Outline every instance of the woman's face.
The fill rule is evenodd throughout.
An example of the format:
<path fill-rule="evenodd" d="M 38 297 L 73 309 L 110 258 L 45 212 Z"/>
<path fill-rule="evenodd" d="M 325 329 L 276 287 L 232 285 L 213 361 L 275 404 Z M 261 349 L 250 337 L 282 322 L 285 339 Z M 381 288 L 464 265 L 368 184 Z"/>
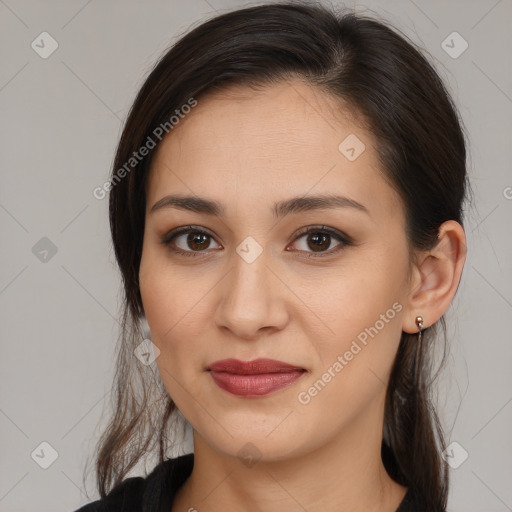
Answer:
<path fill-rule="evenodd" d="M 153 343 L 161 350 L 156 362 L 168 393 L 198 434 L 216 451 L 235 456 L 250 441 L 267 461 L 305 454 L 344 437 L 381 439 L 385 389 L 399 342 L 409 292 L 409 255 L 402 202 L 381 174 L 373 137 L 324 93 L 298 81 L 269 86 L 260 91 L 236 88 L 202 98 L 159 145 L 149 177 L 145 231 L 140 272 L 140 289 Z M 262 378 L 221 374 L 207 370 L 213 362 L 228 359 L 250 361 L 261 358 L 279 360 L 303 371 L 278 375 L 269 381 L 289 382 L 279 389 L 254 387 Z M 219 212 L 203 211 L 199 202 L 159 202 L 169 195 L 217 202 Z M 322 206 L 317 196 L 345 198 Z M 171 232 L 190 225 L 190 230 L 173 237 Z M 231 388 L 220 387 L 220 380 L 231 382 Z M 314 232 L 303 234 L 310 226 Z"/>

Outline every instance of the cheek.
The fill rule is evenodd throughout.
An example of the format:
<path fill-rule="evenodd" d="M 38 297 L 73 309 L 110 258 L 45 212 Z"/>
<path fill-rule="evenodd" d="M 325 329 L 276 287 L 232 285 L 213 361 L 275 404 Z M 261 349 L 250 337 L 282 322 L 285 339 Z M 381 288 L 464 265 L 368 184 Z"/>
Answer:
<path fill-rule="evenodd" d="M 171 330 L 179 317 L 185 316 L 188 304 L 193 298 L 195 289 L 188 284 L 185 277 L 178 267 L 170 265 L 160 247 L 153 247 L 156 241 L 147 238 L 147 234 L 145 236 L 139 274 L 139 285 L 146 318 L 154 336 L 161 338 L 163 334 Z"/>
<path fill-rule="evenodd" d="M 362 332 L 375 324 L 384 331 L 392 324 L 399 324 L 397 318 L 399 311 L 404 308 L 400 304 L 404 297 L 407 260 L 397 253 L 393 259 L 385 259 L 369 252 L 365 254 L 361 252 L 359 256 L 336 271 L 324 271 L 314 287 L 312 282 L 302 282 L 298 295 L 306 298 L 304 302 L 310 310 L 316 313 L 321 322 L 317 321 L 321 329 L 316 339 L 327 347 L 343 348 L 343 344 L 355 338 Z M 333 346 L 333 339 L 338 340 Z M 382 321 L 386 322 L 383 329 Z"/>
<path fill-rule="evenodd" d="M 214 278 L 207 280 L 207 273 L 199 270 L 195 274 L 190 271 L 184 272 L 181 267 L 169 264 L 165 257 L 155 251 L 147 251 L 142 257 L 139 276 L 140 290 L 146 318 L 150 328 L 152 340 L 162 353 L 157 360 L 157 365 L 167 368 L 172 371 L 188 368 L 196 353 L 197 355 L 193 365 L 194 371 L 204 363 L 198 359 L 201 352 L 200 340 L 204 339 L 205 317 L 209 308 L 207 295 L 216 282 Z"/>
<path fill-rule="evenodd" d="M 171 266 L 151 265 L 148 258 L 146 267 L 141 264 L 140 283 L 141 294 L 147 321 L 150 328 L 152 341 L 160 351 L 156 364 L 165 388 L 179 409 L 194 419 L 195 410 L 189 406 L 190 396 L 188 389 L 197 378 L 198 372 L 202 371 L 205 362 L 201 358 L 205 349 L 198 343 L 205 336 L 199 331 L 204 324 L 198 317 L 205 305 L 201 302 L 201 284 L 197 282 L 199 289 L 190 288 L 191 280 L 187 279 L 189 286 Z"/>
<path fill-rule="evenodd" d="M 316 347 L 320 362 L 307 380 L 298 388 L 296 397 L 297 409 L 302 422 L 310 422 L 312 430 L 336 435 L 339 429 L 354 423 L 362 415 L 368 414 L 376 416 L 374 424 L 378 424 L 380 409 L 383 405 L 387 384 L 400 338 L 399 304 L 394 309 L 392 304 L 388 309 L 376 307 L 374 311 L 383 312 L 388 323 L 370 312 L 363 312 L 357 317 L 344 318 L 341 314 L 335 328 L 336 336 Z"/>
<path fill-rule="evenodd" d="M 147 321 L 149 325 L 155 342 L 167 345 L 175 338 L 175 333 L 190 324 L 189 317 L 194 315 L 193 306 L 196 295 L 192 290 L 182 287 L 179 277 L 160 272 L 154 268 L 150 273 L 145 275 L 140 282 L 141 294 Z"/>
<path fill-rule="evenodd" d="M 314 288 L 308 287 L 308 307 L 319 314 L 321 321 L 318 332 L 308 331 L 320 363 L 311 378 L 309 384 L 320 378 L 319 387 L 327 380 L 330 392 L 322 393 L 326 402 L 336 402 L 345 398 L 349 401 L 359 397 L 356 402 L 365 403 L 386 381 L 400 342 L 403 305 L 407 267 L 406 253 L 395 253 L 393 258 L 385 258 L 381 252 L 379 258 L 369 252 L 350 265 L 350 270 L 324 276 L 324 286 Z"/>

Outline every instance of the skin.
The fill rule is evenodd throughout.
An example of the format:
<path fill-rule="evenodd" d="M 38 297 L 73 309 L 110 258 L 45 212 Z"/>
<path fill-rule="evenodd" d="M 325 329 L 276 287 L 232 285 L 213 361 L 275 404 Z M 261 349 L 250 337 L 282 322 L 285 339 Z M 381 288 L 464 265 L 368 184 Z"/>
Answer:
<path fill-rule="evenodd" d="M 451 220 L 442 225 L 438 244 L 430 252 L 411 252 L 405 232 L 405 213 L 399 196 L 383 177 L 372 134 L 332 97 L 299 81 L 289 81 L 255 90 L 235 87 L 201 98 L 196 106 L 158 146 L 148 182 L 146 223 L 140 272 L 140 290 L 153 342 L 161 352 L 156 362 L 167 391 L 194 430 L 195 464 L 191 475 L 177 495 L 171 511 L 205 511 L 246 510 L 271 512 L 284 510 L 394 512 L 407 492 L 387 475 L 380 456 L 386 386 L 402 332 L 417 333 L 416 316 L 423 316 L 425 328 L 439 320 L 455 294 L 466 255 L 463 227 Z M 217 387 L 205 366 L 224 357 L 249 360 L 263 357 L 280 360 L 308 370 L 292 385 L 259 399 L 236 397 Z M 350 207 L 293 213 L 277 220 L 270 211 L 275 202 L 295 197 L 337 193 L 363 204 L 367 212 Z M 309 389 L 348 350 L 361 332 L 374 325 L 395 303 L 401 307 L 367 343 L 307 404 L 299 403 L 298 394 Z M 151 211 L 151 206 L 168 194 L 194 195 L 221 202 L 226 212 L 220 217 L 169 207 Z M 351 236 L 353 245 L 343 245 L 333 237 L 319 250 L 311 241 L 312 236 L 297 234 L 305 226 L 326 226 Z M 201 252 L 182 235 L 165 247 L 161 240 L 173 229 L 190 224 L 209 232 Z M 356 160 L 350 162 L 337 148 L 349 134 L 355 134 L 367 147 Z M 264 250 L 251 264 L 244 260 L 235 250 L 250 235 Z M 260 457 L 254 466 L 245 465 L 238 454 L 248 442 L 255 446 Z M 171 247 L 195 253 L 195 258 L 173 253 Z"/>

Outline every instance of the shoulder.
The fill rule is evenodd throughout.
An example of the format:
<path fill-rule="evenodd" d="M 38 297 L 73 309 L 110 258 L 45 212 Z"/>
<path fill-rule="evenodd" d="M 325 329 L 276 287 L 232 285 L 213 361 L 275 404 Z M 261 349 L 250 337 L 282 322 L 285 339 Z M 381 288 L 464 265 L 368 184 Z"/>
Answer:
<path fill-rule="evenodd" d="M 116 486 L 103 498 L 85 505 L 74 512 L 140 512 L 144 510 L 169 510 L 175 494 L 179 488 L 191 473 L 193 465 L 193 454 L 187 454 L 159 463 L 147 477 L 133 477 L 126 479 Z"/>

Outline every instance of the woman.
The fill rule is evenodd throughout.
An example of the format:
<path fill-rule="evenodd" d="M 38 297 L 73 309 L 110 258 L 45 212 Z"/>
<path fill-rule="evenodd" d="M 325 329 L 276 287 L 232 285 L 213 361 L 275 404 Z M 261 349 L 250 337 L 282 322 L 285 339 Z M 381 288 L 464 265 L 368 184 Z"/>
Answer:
<path fill-rule="evenodd" d="M 100 500 L 80 508 L 80 512 L 100 510 L 189 511 L 245 510 L 372 511 L 446 511 L 448 475 L 442 456 L 445 441 L 431 400 L 432 382 L 431 354 L 441 341 L 445 314 L 457 290 L 466 256 L 462 211 L 466 188 L 465 141 L 456 110 L 438 75 L 417 49 L 401 35 L 380 22 L 352 14 L 338 15 L 323 7 L 295 2 L 251 7 L 218 16 L 189 32 L 163 56 L 142 86 L 122 132 L 110 183 L 110 219 L 114 248 L 124 282 L 125 312 L 116 379 L 116 403 L 113 417 L 98 446 L 97 469 Z M 169 459 L 173 422 L 181 414 L 193 428 L 194 453 Z M 159 462 L 147 477 L 123 478 L 158 442 Z M 147 320 L 152 341 L 144 340 L 143 325 Z"/>

